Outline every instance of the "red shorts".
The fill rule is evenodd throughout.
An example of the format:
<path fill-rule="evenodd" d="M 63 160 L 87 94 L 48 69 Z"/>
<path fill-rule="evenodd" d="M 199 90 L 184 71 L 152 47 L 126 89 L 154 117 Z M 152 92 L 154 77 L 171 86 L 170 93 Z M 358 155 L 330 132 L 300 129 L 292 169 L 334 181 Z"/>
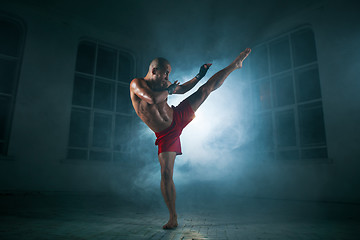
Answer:
<path fill-rule="evenodd" d="M 184 100 L 176 107 L 172 106 L 173 110 L 173 120 L 171 126 L 164 130 L 160 132 L 155 132 L 156 138 L 155 145 L 158 145 L 158 154 L 165 152 L 176 152 L 177 156 L 182 154 L 181 149 L 180 138 L 183 128 L 195 118 L 195 114 L 188 101 Z"/>

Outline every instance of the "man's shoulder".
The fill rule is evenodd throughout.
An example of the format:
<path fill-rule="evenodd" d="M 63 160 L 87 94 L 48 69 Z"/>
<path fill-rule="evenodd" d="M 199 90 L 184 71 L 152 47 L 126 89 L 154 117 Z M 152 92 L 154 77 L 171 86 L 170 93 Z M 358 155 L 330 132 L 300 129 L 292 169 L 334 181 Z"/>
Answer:
<path fill-rule="evenodd" d="M 146 80 L 143 78 L 134 78 L 131 82 L 131 83 L 134 82 L 143 82 Z"/>
<path fill-rule="evenodd" d="M 135 78 L 130 82 L 130 86 L 133 87 L 140 86 L 144 84 L 146 82 L 144 78 Z"/>
<path fill-rule="evenodd" d="M 130 84 L 134 84 L 138 85 L 138 84 L 142 85 L 146 83 L 146 80 L 143 78 L 134 78 L 131 82 Z"/>

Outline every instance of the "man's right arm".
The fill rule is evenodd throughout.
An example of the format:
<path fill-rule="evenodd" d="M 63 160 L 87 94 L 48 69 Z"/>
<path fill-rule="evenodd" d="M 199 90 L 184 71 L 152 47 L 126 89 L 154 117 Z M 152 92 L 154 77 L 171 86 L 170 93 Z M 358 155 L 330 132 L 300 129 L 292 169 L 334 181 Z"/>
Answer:
<path fill-rule="evenodd" d="M 133 93 L 141 99 L 145 101 L 149 104 L 156 104 L 165 101 L 168 96 L 168 92 L 167 90 L 161 91 L 155 91 L 151 90 L 149 86 L 146 84 L 145 80 L 136 78 L 135 77 L 130 84 L 130 88 Z"/>
<path fill-rule="evenodd" d="M 180 85 L 178 85 L 174 92 L 176 94 L 183 94 L 187 92 L 193 88 L 206 74 L 208 70 L 212 64 L 210 63 L 206 63 L 208 64 L 203 64 L 200 68 L 200 70 L 198 74 L 192 79 Z"/>

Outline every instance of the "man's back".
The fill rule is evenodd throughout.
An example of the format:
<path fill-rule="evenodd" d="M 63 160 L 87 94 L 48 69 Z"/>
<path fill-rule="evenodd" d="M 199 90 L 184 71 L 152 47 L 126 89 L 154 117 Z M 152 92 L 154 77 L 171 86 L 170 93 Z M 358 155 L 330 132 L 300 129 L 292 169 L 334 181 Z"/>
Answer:
<path fill-rule="evenodd" d="M 146 125 L 155 132 L 159 132 L 167 128 L 171 125 L 173 118 L 173 111 L 171 107 L 167 103 L 167 97 L 164 99 L 160 98 L 156 99 L 156 98 L 152 96 L 156 91 L 150 87 L 146 80 L 142 78 L 136 78 L 131 81 L 130 87 L 130 95 L 133 106 L 137 114 Z M 166 82 L 166 86 L 168 85 Z"/>

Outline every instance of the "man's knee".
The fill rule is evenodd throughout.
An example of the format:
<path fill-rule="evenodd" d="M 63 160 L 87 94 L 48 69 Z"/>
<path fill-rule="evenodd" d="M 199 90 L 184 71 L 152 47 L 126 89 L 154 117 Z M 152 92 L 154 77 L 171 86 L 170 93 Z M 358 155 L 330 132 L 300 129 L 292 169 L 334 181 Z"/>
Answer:
<path fill-rule="evenodd" d="M 209 85 L 205 84 L 201 86 L 198 91 L 199 91 L 200 94 L 202 99 L 206 99 L 208 97 L 212 90 L 211 89 Z"/>
<path fill-rule="evenodd" d="M 162 180 L 167 181 L 171 181 L 173 177 L 173 171 L 170 169 L 165 167 L 161 169 L 161 176 Z"/>

